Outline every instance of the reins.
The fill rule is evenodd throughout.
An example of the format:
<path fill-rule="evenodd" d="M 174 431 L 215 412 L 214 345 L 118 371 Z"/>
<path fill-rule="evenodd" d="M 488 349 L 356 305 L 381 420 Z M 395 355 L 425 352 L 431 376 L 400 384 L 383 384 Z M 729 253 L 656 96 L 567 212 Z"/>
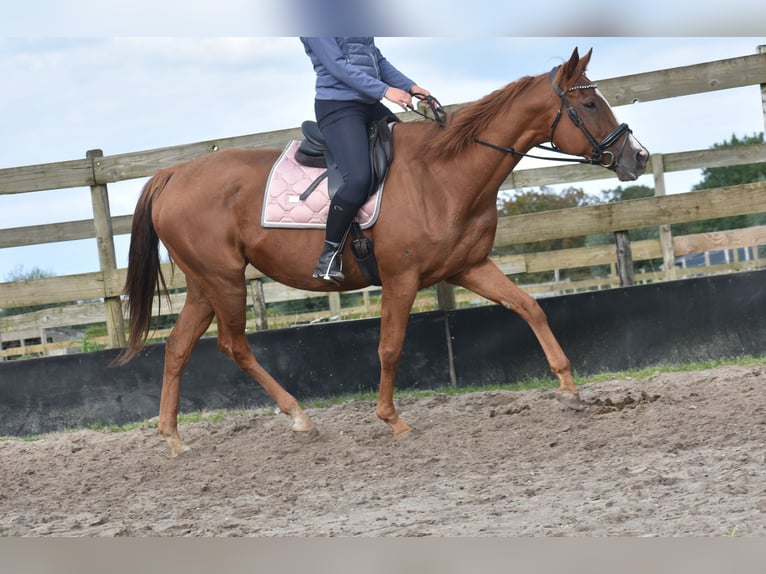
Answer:
<path fill-rule="evenodd" d="M 474 138 L 475 143 L 503 152 L 520 157 L 525 157 L 529 158 L 553 161 L 577 163 L 585 164 L 598 163 L 588 159 L 580 158 L 567 158 L 538 155 L 520 152 L 512 148 L 502 146 Z M 560 153 L 565 153 L 556 148 L 542 145 L 536 145 L 537 148 Z"/>
<path fill-rule="evenodd" d="M 427 104 L 433 116 L 432 117 L 419 111 L 411 106 L 407 106 L 407 109 L 428 120 L 433 121 L 440 127 L 443 128 L 446 126 L 447 118 L 447 113 L 436 98 L 430 95 L 426 95 L 419 93 L 411 94 Z"/>

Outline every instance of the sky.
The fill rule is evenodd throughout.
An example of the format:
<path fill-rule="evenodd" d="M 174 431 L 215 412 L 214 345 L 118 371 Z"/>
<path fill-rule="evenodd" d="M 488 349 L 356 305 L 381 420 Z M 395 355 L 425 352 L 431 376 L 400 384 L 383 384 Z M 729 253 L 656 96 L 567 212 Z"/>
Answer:
<path fill-rule="evenodd" d="M 337 23 L 313 12 L 327 1 L 269 3 L 269 18 L 253 8 L 264 3 L 224 0 L 191 9 L 188 2 L 160 1 L 109 2 L 28 0 L 18 13 L 0 24 L 0 112 L 3 117 L 0 142 L 0 168 L 82 159 L 91 148 L 111 155 L 295 127 L 313 116 L 313 72 L 297 35 L 336 32 L 327 29 Z M 455 14 L 447 4 L 406 3 L 389 2 L 386 17 L 369 26 L 381 51 L 396 66 L 434 94 L 444 105 L 472 101 L 522 76 L 541 74 L 568 57 L 576 46 L 583 52 L 594 48 L 588 74 L 594 80 L 750 55 L 766 42 L 746 17 L 734 22 L 704 12 L 675 33 L 666 20 L 651 29 L 651 3 L 628 25 L 597 20 L 556 27 L 542 21 L 533 10 L 509 12 L 508 3 L 474 1 L 471 6 L 508 14 L 508 18 L 477 19 L 476 12 Z M 759 87 L 751 87 L 617 107 L 615 112 L 651 152 L 668 153 L 708 148 L 735 135 L 744 136 L 765 131 Z M 0 229 L 92 218 L 89 188 L 77 188 L 0 196 Z M 0 250 L 0 282 L 19 271 L 37 268 L 57 276 L 99 270 L 95 239 Z M 131 214 L 145 179 L 109 184 L 111 215 Z M 666 184 L 670 193 L 686 192 L 701 179 L 698 171 L 669 175 Z M 371 13 L 347 15 L 341 26 L 365 28 Z M 116 239 L 118 266 L 127 266 L 127 235 Z M 616 187 L 620 182 L 606 179 L 583 187 L 592 193 Z M 360 7 L 363 3 L 333 0 L 329 4 Z M 652 177 L 644 176 L 637 183 L 653 186 Z M 105 5 L 110 5 L 109 17 L 99 16 Z M 391 15 L 406 13 L 405 23 Z M 730 35 L 710 35 L 717 29 Z"/>

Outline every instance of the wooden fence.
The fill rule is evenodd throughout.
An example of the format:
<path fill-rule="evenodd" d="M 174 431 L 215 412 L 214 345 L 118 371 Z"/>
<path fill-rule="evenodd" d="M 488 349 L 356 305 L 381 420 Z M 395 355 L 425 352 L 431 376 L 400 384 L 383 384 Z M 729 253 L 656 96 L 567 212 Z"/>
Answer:
<path fill-rule="evenodd" d="M 0 309 L 54 303 L 81 303 L 0 319 L 0 342 L 4 332 L 106 322 L 108 336 L 103 343 L 111 347 L 124 345 L 124 320 L 120 295 L 127 270 L 117 268 L 113 236 L 130 233 L 131 216 L 110 217 L 108 184 L 152 175 L 160 168 L 229 147 L 282 148 L 289 140 L 300 138 L 298 128 L 104 157 L 100 150 L 89 151 L 84 159 L 0 170 L 0 195 L 89 186 L 93 205 L 93 219 L 0 230 L 0 248 L 96 238 L 101 271 L 35 280 L 0 283 Z M 663 259 L 663 272 L 647 275 L 643 280 L 673 279 L 685 273 L 674 266 L 676 256 L 721 249 L 750 247 L 766 244 L 766 228 L 759 227 L 714 234 L 672 238 L 669 225 L 766 211 L 766 182 L 666 196 L 664 174 L 675 171 L 766 162 L 766 144 L 652 155 L 649 168 L 654 177 L 656 197 L 547 212 L 500 218 L 495 247 L 606 232 L 619 233 L 638 228 L 660 225 L 660 239 L 631 244 L 632 260 Z M 601 91 L 613 106 L 760 84 L 766 118 L 766 50 L 760 46 L 758 54 L 598 81 Z M 617 264 L 616 248 L 603 246 L 511 256 L 496 260 L 507 274 Z M 513 171 L 500 189 L 517 189 L 605 179 L 604 169 L 592 165 L 568 165 Z M 252 285 L 251 303 L 281 301 L 319 295 L 295 290 L 262 280 L 264 276 L 249 266 L 245 272 Z M 363 290 L 363 304 L 341 310 L 339 293 L 329 293 L 331 315 L 359 316 L 376 313 L 375 288 Z M 569 286 L 530 286 L 529 291 L 602 288 L 617 284 L 615 273 L 607 277 Z M 42 352 L 74 343 L 48 344 L 43 337 L 40 345 L 0 351 L 0 358 Z M 442 306 L 453 305 L 455 294 L 439 285 L 434 296 L 426 293 L 424 305 L 430 305 L 429 297 L 439 299 Z M 754 261 L 732 261 L 727 269 L 760 267 L 757 247 Z M 177 268 L 168 287 L 183 290 L 185 280 Z M 183 293 L 173 295 L 173 310 L 181 309 Z M 399 114 L 405 122 L 419 118 L 413 113 Z M 256 311 L 256 329 L 266 323 Z M 457 294 L 462 300 L 476 296 Z"/>

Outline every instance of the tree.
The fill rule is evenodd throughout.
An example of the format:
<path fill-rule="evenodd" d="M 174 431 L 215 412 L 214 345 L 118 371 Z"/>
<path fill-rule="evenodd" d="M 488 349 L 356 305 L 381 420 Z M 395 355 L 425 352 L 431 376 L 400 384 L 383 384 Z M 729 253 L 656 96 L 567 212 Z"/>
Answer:
<path fill-rule="evenodd" d="M 643 185 L 632 185 L 624 188 L 621 185 L 613 189 L 602 190 L 601 193 L 605 202 L 612 202 L 625 201 L 650 197 L 654 196 L 655 192 L 653 188 Z M 648 239 L 655 239 L 659 237 L 659 231 L 657 226 L 629 230 L 629 236 L 632 241 L 636 241 Z M 600 233 L 589 236 L 586 241 L 586 245 L 591 246 L 613 244 L 615 240 L 613 233 Z"/>
<path fill-rule="evenodd" d="M 599 202 L 598 198 L 591 196 L 581 189 L 570 187 L 559 192 L 547 187 L 542 187 L 537 190 L 526 189 L 512 195 L 504 195 L 498 198 L 498 216 L 510 216 L 590 205 Z M 537 252 L 572 248 L 584 246 L 586 238 L 583 236 L 543 241 L 509 246 L 498 250 L 498 254 L 511 254 Z M 521 283 L 530 283 L 546 281 L 550 281 L 554 276 L 553 272 L 521 273 L 515 277 Z M 559 276 L 560 280 L 569 277 L 575 279 L 584 276 L 590 276 L 590 270 L 564 270 Z"/>
<path fill-rule="evenodd" d="M 706 168 L 702 170 L 703 180 L 691 189 L 695 191 L 757 182 L 766 181 L 766 163 L 751 164 Z M 713 144 L 712 149 L 750 145 L 764 144 L 764 132 L 740 139 L 733 134 L 730 141 Z"/>
<path fill-rule="evenodd" d="M 15 282 L 46 278 L 56 276 L 52 272 L 43 270 L 38 267 L 34 267 L 28 271 L 24 269 L 23 265 L 20 264 L 15 266 L 13 270 L 5 275 L 5 281 L 10 282 Z M 8 316 L 21 314 L 31 312 L 50 307 L 56 306 L 54 303 L 47 305 L 40 305 L 23 307 L 19 307 L 7 309 L 0 309 L 0 316 Z"/>
<path fill-rule="evenodd" d="M 703 180 L 693 186 L 692 191 L 696 191 L 766 181 L 766 163 L 760 163 L 707 168 L 702 170 Z M 751 214 L 673 225 L 672 229 L 673 235 L 682 235 L 740 228 L 762 225 L 766 225 L 766 214 Z M 730 140 L 714 144 L 713 149 L 729 147 L 764 144 L 764 132 L 740 138 L 733 134 Z"/>
<path fill-rule="evenodd" d="M 606 202 L 611 202 L 645 198 L 654 196 L 654 189 L 643 185 L 633 185 L 625 188 L 618 186 L 617 188 L 609 190 L 602 190 L 602 194 Z"/>
<path fill-rule="evenodd" d="M 28 271 L 25 270 L 23 265 L 19 264 L 13 268 L 13 270 L 6 274 L 5 279 L 6 282 L 11 282 L 22 281 L 46 278 L 56 276 L 52 272 L 43 270 L 38 267 L 34 267 Z"/>
<path fill-rule="evenodd" d="M 576 207 L 598 203 L 598 199 L 588 194 L 580 188 L 570 187 L 558 193 L 553 189 L 546 187 L 542 187 L 538 190 L 524 189 L 513 195 L 503 197 L 498 199 L 498 215 L 502 217 Z M 544 251 L 577 247 L 584 245 L 585 237 L 577 237 L 543 241 L 527 244 L 511 246 L 504 251 L 508 253 L 520 253 L 534 251 Z"/>

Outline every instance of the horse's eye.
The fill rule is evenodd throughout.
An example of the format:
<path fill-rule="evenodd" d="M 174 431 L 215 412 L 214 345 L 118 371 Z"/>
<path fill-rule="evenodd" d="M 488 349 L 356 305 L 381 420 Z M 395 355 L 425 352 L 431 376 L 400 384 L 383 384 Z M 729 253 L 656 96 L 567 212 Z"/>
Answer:
<path fill-rule="evenodd" d="M 593 101 L 588 101 L 583 104 L 584 106 L 585 107 L 589 109 L 596 109 L 596 103 Z"/>

